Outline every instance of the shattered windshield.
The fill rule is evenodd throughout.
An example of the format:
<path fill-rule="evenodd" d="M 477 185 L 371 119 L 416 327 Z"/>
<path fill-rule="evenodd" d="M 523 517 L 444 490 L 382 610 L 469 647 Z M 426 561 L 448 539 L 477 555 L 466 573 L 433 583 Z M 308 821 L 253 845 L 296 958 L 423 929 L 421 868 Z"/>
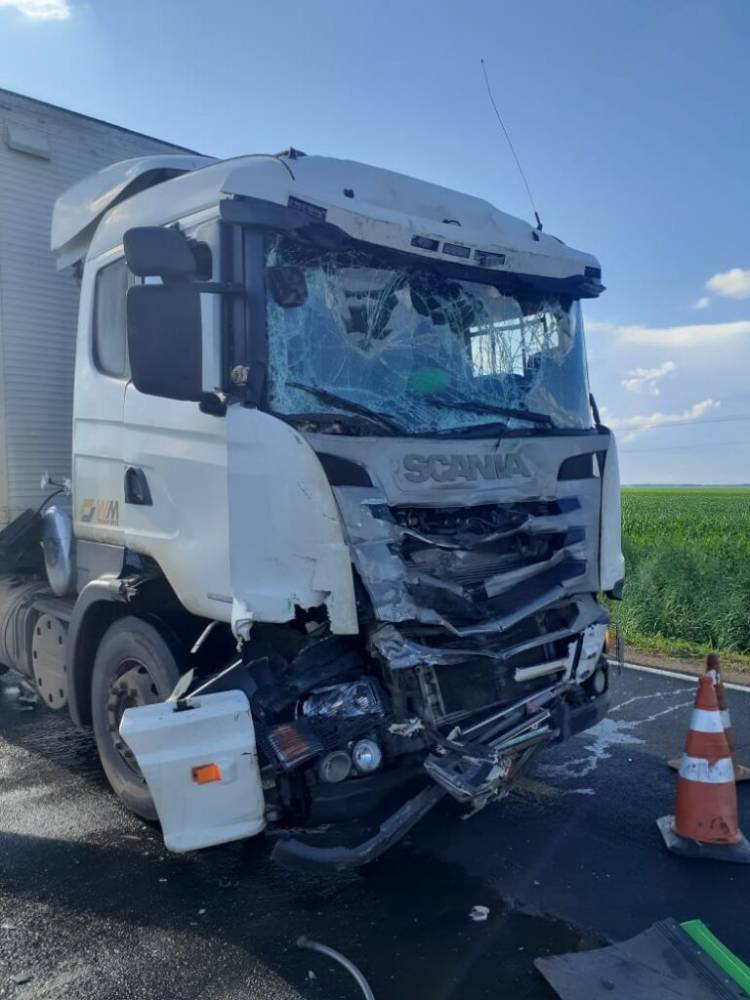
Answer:
<path fill-rule="evenodd" d="M 501 421 L 508 427 L 586 428 L 590 426 L 585 357 L 579 303 L 533 293 L 506 294 L 490 283 L 454 279 L 421 264 L 396 266 L 360 249 L 328 251 L 280 235 L 270 240 L 266 254 L 267 317 L 271 410 L 285 414 L 371 412 L 380 423 L 385 415 L 401 433 L 414 434 L 459 431 Z"/>

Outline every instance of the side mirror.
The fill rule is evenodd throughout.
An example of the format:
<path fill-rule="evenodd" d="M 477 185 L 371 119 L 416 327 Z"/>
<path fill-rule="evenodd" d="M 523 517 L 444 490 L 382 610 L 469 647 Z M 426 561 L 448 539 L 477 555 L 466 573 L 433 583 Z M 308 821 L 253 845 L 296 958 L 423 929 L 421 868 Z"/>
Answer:
<path fill-rule="evenodd" d="M 124 253 L 130 272 L 139 277 L 160 277 L 163 283 L 134 286 L 128 289 L 126 303 L 128 346 L 132 378 L 135 387 L 143 393 L 173 399 L 199 401 L 202 395 L 202 342 L 200 296 L 195 280 L 197 270 L 195 257 L 184 234 L 178 229 L 151 226 L 130 228 L 123 236 Z"/>
<path fill-rule="evenodd" d="M 125 232 L 123 238 L 124 254 L 130 271 L 138 277 L 160 276 L 165 282 L 174 281 L 190 281 L 195 279 L 197 270 L 195 257 L 184 234 L 179 230 L 156 226 L 132 228 Z"/>
<path fill-rule="evenodd" d="M 202 347 L 200 293 L 190 281 L 181 281 L 174 284 L 150 284 L 133 286 L 127 290 L 126 305 L 128 344 L 132 379 L 135 386 L 142 393 L 173 399 L 199 401 L 202 396 Z"/>

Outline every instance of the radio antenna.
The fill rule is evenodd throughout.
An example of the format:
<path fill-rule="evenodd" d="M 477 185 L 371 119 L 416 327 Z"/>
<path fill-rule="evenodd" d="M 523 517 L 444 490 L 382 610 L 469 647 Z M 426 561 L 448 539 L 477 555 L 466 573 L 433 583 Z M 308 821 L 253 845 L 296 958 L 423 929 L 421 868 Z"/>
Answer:
<path fill-rule="evenodd" d="M 530 187 L 527 180 L 507 129 L 501 115 L 492 92 L 485 65 L 484 59 L 480 58 L 483 75 L 488 96 L 498 121 L 502 129 L 526 190 L 537 225 L 537 230 L 541 231 L 543 227 L 542 222 L 538 213 Z"/>

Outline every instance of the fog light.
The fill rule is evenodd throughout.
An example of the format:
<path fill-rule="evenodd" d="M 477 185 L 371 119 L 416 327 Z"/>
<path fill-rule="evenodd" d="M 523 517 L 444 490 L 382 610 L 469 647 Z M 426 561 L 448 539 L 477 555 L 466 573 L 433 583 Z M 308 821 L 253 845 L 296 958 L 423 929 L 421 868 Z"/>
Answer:
<path fill-rule="evenodd" d="M 319 767 L 319 774 L 322 781 L 329 783 L 337 783 L 346 779 L 350 775 L 352 764 L 352 760 L 348 752 L 344 750 L 335 750 L 325 755 L 320 762 Z"/>
<path fill-rule="evenodd" d="M 597 695 L 603 694 L 606 688 L 607 680 L 605 672 L 602 668 L 598 668 L 594 673 L 592 679 L 592 684 L 594 691 Z"/>
<path fill-rule="evenodd" d="M 364 739 L 357 742 L 354 746 L 352 752 L 352 756 L 355 767 L 362 773 L 371 773 L 378 769 L 382 761 L 382 752 L 379 746 L 374 740 L 368 739 Z"/>

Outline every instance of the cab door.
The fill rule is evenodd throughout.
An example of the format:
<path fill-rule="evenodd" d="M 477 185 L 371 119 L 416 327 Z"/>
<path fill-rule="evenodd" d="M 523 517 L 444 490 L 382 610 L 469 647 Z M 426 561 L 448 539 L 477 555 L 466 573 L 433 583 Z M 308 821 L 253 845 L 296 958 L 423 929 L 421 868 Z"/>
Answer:
<path fill-rule="evenodd" d="M 82 282 L 76 360 L 73 439 L 73 494 L 75 534 L 78 539 L 124 546 L 122 517 L 123 493 L 123 460 L 122 427 L 125 391 L 129 375 L 126 346 L 125 298 L 129 280 L 128 269 L 120 248 L 86 264 Z"/>
<path fill-rule="evenodd" d="M 225 417 L 203 413 L 196 402 L 176 400 L 142 393 L 129 381 L 125 393 L 123 431 L 123 477 L 124 499 L 120 517 L 128 550 L 153 558 L 185 607 L 198 616 L 227 621 L 231 618 L 226 466 L 227 456 Z M 199 258 L 199 276 L 204 280 L 214 280 L 219 267 L 218 223 L 210 222 L 185 230 Z M 221 314 L 219 296 L 202 295 L 203 343 L 207 351 L 220 340 Z"/>

